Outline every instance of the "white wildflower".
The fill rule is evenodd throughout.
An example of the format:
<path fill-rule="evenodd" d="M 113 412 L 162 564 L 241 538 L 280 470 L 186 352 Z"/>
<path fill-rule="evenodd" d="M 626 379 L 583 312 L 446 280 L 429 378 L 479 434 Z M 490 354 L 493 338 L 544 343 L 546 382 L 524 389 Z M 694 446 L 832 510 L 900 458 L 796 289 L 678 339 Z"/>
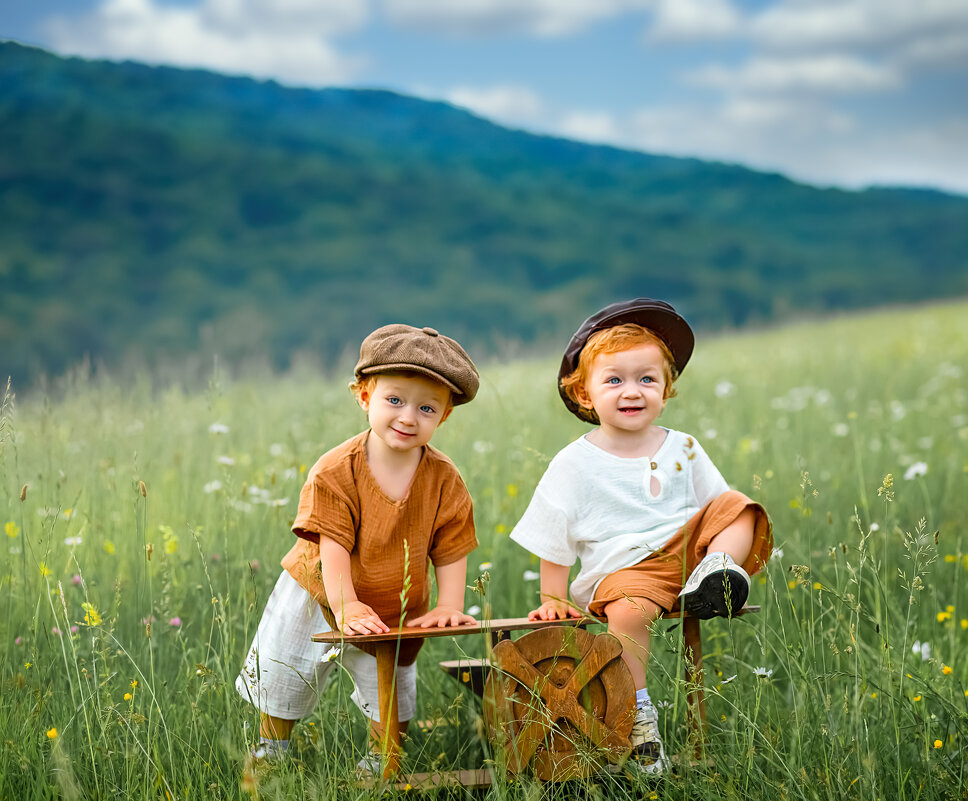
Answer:
<path fill-rule="evenodd" d="M 772 676 L 773 670 L 765 667 L 755 667 L 753 670 L 753 674 L 758 677 L 764 678 L 768 678 Z"/>
<path fill-rule="evenodd" d="M 289 498 L 281 498 L 270 501 L 270 505 L 274 507 L 282 507 L 286 506 L 289 502 Z"/>
<path fill-rule="evenodd" d="M 931 645 L 927 642 L 916 641 L 912 647 L 912 652 L 915 654 L 920 654 L 922 661 L 929 661 L 931 654 Z"/>
<path fill-rule="evenodd" d="M 479 564 L 478 569 L 482 571 L 490 570 L 493 566 L 492 562 L 486 561 L 488 562 L 483 562 Z"/>
<path fill-rule="evenodd" d="M 473 605 L 466 610 L 468 615 L 475 616 L 481 612 L 481 607 L 477 605 Z"/>
<path fill-rule="evenodd" d="M 269 446 L 269 452 L 271 456 L 276 457 L 282 455 L 284 449 L 282 445 L 278 443 L 274 443 Z"/>
<path fill-rule="evenodd" d="M 721 685 L 725 685 L 731 682 L 737 678 L 736 674 L 733 675 L 726 678 L 725 678 L 721 681 Z"/>
<path fill-rule="evenodd" d="M 235 466 L 235 459 L 229 456 L 225 455 L 220 455 L 217 460 L 219 464 L 226 466 Z"/>
<path fill-rule="evenodd" d="M 919 461 L 912 464 L 905 472 L 903 476 L 905 480 L 912 480 L 918 477 L 926 475 L 929 466 L 923 461 Z"/>
<path fill-rule="evenodd" d="M 540 573 L 535 571 L 530 570 L 526 570 L 523 574 L 523 580 L 528 581 L 534 581 L 540 579 Z"/>
<path fill-rule="evenodd" d="M 730 382 L 725 380 L 718 383 L 714 389 L 716 396 L 721 398 L 730 395 L 735 390 L 735 386 Z"/>
<path fill-rule="evenodd" d="M 214 480 L 205 484 L 203 488 L 203 492 L 207 494 L 211 494 L 218 491 L 222 489 L 222 483 L 218 480 Z"/>
<path fill-rule="evenodd" d="M 784 553 L 782 548 L 778 547 L 774 547 L 771 555 L 771 559 L 781 560 L 784 554 Z"/>
<path fill-rule="evenodd" d="M 210 425 L 208 429 L 209 433 L 216 434 L 227 434 L 230 430 L 228 426 L 220 422 L 215 422 Z"/>
<path fill-rule="evenodd" d="M 825 405 L 831 401 L 832 397 L 830 392 L 825 389 L 820 389 L 815 392 L 813 400 L 818 405 Z"/>
<path fill-rule="evenodd" d="M 483 455 L 492 452 L 494 448 L 493 442 L 482 440 L 478 440 L 473 443 L 473 448 L 476 453 Z"/>
<path fill-rule="evenodd" d="M 848 436 L 849 432 L 849 426 L 845 423 L 841 422 L 834 425 L 832 431 L 833 434 L 838 437 L 844 437 Z"/>
<path fill-rule="evenodd" d="M 878 523 L 874 522 L 870 525 L 869 531 L 873 533 L 879 531 L 880 527 Z"/>
<path fill-rule="evenodd" d="M 718 435 L 718 431 L 713 428 L 709 428 L 704 431 L 704 437 L 709 440 L 715 439 Z"/>
<path fill-rule="evenodd" d="M 896 421 L 903 419 L 906 415 L 906 409 L 900 401 L 895 400 L 890 403 L 892 417 Z"/>
<path fill-rule="evenodd" d="M 924 450 L 929 450 L 933 447 L 934 438 L 931 436 L 925 436 L 918 439 L 918 447 Z"/>
<path fill-rule="evenodd" d="M 81 545 L 83 541 L 81 536 L 72 536 L 64 539 L 64 544 L 70 546 L 77 546 Z"/>
<path fill-rule="evenodd" d="M 322 661 L 325 662 L 331 662 L 337 658 L 341 653 L 341 648 L 337 647 L 333 647 L 323 656 Z"/>

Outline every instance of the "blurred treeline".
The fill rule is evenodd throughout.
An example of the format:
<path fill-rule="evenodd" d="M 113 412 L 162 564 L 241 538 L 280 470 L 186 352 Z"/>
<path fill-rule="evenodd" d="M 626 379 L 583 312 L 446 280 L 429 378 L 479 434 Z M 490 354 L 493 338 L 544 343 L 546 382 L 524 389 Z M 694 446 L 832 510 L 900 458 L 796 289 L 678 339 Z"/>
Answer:
<path fill-rule="evenodd" d="M 43 374 L 58 374 L 86 357 L 114 368 L 133 358 L 151 365 L 217 354 L 231 365 L 256 358 L 283 369 L 302 354 L 324 365 L 349 352 L 370 329 L 389 320 L 437 326 L 481 354 L 561 342 L 586 315 L 605 302 L 637 294 L 669 298 L 700 328 L 732 327 L 797 315 L 968 294 L 968 198 L 927 191 L 883 189 L 854 192 L 815 188 L 734 166 L 646 155 L 506 130 L 445 104 L 367 90 L 305 90 L 202 72 L 62 58 L 0 41 L 0 374 L 24 389 Z"/>

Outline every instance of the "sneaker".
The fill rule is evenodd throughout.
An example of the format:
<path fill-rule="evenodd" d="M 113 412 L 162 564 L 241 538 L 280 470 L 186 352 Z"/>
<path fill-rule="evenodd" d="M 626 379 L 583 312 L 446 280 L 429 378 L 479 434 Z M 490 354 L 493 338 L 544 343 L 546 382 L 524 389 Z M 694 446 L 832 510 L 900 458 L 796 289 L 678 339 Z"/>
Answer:
<path fill-rule="evenodd" d="M 750 586 L 750 578 L 744 569 L 735 563 L 731 557 L 723 553 L 709 554 L 696 566 L 679 595 L 685 611 L 701 620 L 717 616 L 728 617 L 743 607 L 748 597 Z"/>
<path fill-rule="evenodd" d="M 356 773 L 359 778 L 363 779 L 382 776 L 382 766 L 380 753 L 370 751 L 361 758 L 357 764 L 356 769 Z"/>
<path fill-rule="evenodd" d="M 276 769 L 285 757 L 285 752 L 280 753 L 267 748 L 262 743 L 251 749 L 245 759 L 242 771 L 241 785 L 242 789 L 254 797 L 258 796 L 258 789 L 261 782 Z"/>
<path fill-rule="evenodd" d="M 630 736 L 632 751 L 624 767 L 631 767 L 652 775 L 658 775 L 668 768 L 669 763 L 665 755 L 663 746 L 658 729 L 657 711 L 653 705 L 650 703 L 636 709 L 636 715 Z"/>

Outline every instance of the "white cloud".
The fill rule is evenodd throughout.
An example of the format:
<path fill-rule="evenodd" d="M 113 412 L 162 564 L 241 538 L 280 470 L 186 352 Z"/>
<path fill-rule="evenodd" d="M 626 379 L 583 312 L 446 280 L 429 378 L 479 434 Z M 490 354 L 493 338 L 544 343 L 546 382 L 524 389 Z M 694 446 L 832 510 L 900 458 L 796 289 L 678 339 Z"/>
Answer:
<path fill-rule="evenodd" d="M 653 23 L 647 33 L 647 38 L 652 41 L 665 42 L 677 42 L 728 37 L 739 33 L 743 22 L 742 17 L 729 0 L 659 0 L 655 10 Z"/>
<path fill-rule="evenodd" d="M 577 33 L 598 22 L 632 10 L 642 9 L 651 5 L 651 0 L 383 0 L 382 6 L 389 21 L 402 27 L 425 29 L 452 34 L 479 36 L 510 34 L 525 34 L 543 37 L 555 37 Z"/>
<path fill-rule="evenodd" d="M 207 0 L 195 7 L 163 5 L 155 0 L 102 0 L 94 10 L 82 16 L 58 15 L 47 20 L 46 27 L 52 48 L 66 54 L 114 59 L 135 59 L 143 62 L 210 69 L 233 74 L 243 74 L 300 85 L 321 86 L 346 82 L 361 69 L 362 59 L 343 56 L 327 41 L 327 37 L 355 29 L 366 20 L 366 6 L 349 0 L 336 0 L 322 4 L 301 0 L 275 0 L 261 3 L 256 0 Z"/>
<path fill-rule="evenodd" d="M 952 31 L 965 31 L 968 24 L 968 2 L 957 0 L 782 0 L 754 17 L 751 32 L 756 40 L 770 47 L 786 49 L 814 49 L 853 46 L 881 48 L 902 46 L 914 42 L 924 43 L 949 37 Z"/>
<path fill-rule="evenodd" d="M 737 69 L 714 65 L 696 70 L 684 77 L 689 82 L 734 93 L 743 92 L 764 92 L 768 93 L 809 91 L 836 94 L 875 91 L 895 88 L 902 82 L 896 70 L 888 66 L 874 64 L 852 56 L 831 54 L 781 58 L 775 57 L 755 57 Z"/>
<path fill-rule="evenodd" d="M 573 111 L 565 114 L 556 128 L 558 133 L 564 137 L 592 143 L 614 143 L 620 140 L 620 133 L 614 115 L 602 112 Z"/>
<path fill-rule="evenodd" d="M 526 87 L 506 85 L 485 88 L 459 87 L 450 90 L 446 95 L 446 99 L 453 104 L 469 109 L 475 113 L 493 120 L 514 125 L 525 125 L 534 122 L 540 118 L 544 111 L 542 102 L 538 95 Z"/>

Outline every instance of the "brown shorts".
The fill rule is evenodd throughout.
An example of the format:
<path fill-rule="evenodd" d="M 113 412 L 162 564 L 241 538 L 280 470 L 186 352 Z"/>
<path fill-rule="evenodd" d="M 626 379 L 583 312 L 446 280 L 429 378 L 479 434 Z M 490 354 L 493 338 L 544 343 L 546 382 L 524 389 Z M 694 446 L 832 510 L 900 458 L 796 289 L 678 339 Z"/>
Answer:
<path fill-rule="evenodd" d="M 588 609 L 594 614 L 603 615 L 606 604 L 624 598 L 647 598 L 668 612 L 678 608 L 678 595 L 691 572 L 705 554 L 710 541 L 732 523 L 747 508 L 753 509 L 756 514 L 752 547 L 749 556 L 742 566 L 751 575 L 758 571 L 769 559 L 773 548 L 772 525 L 763 507 L 738 491 L 730 490 L 712 500 L 691 518 L 665 545 L 641 562 L 608 575 L 597 587 Z"/>

